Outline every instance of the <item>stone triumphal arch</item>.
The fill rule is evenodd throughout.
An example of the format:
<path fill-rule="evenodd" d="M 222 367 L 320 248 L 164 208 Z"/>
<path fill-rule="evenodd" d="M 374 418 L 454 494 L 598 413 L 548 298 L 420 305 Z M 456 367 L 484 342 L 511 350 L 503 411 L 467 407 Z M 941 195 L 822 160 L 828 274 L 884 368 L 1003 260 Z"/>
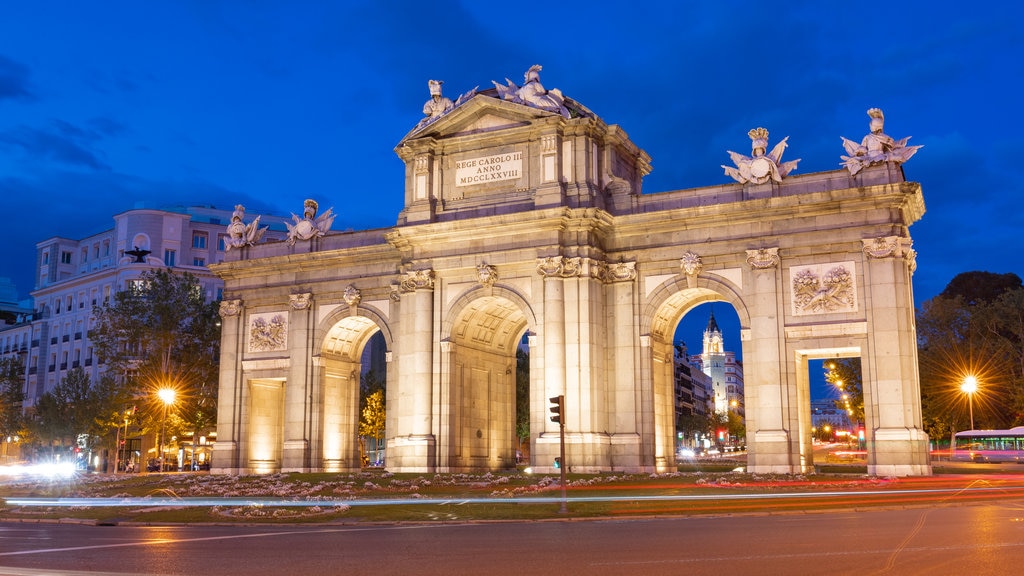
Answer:
<path fill-rule="evenodd" d="M 232 229 L 226 261 L 211 267 L 225 282 L 218 430 L 213 459 L 214 472 L 343 471 L 360 467 L 357 434 L 361 357 L 369 337 L 381 331 L 387 350 L 386 467 L 398 472 L 494 471 L 515 466 L 516 349 L 529 346 L 530 462 L 540 471 L 551 470 L 559 448 L 559 426 L 548 419 L 549 397 L 565 395 L 566 463 L 573 471 L 661 472 L 674 466 L 673 334 L 684 313 L 704 301 L 726 301 L 739 313 L 744 367 L 748 468 L 753 473 L 801 473 L 812 467 L 807 360 L 857 355 L 863 364 L 869 473 L 889 475 L 929 475 L 928 439 L 922 430 L 911 279 L 915 261 L 908 229 L 925 211 L 920 186 L 904 179 L 901 165 L 916 149 L 885 135 L 873 108 L 870 133 L 860 144 L 847 140 L 843 170 L 793 176 L 796 161 L 783 161 L 784 140 L 769 151 L 767 130 L 751 130 L 751 155 L 732 153 L 731 184 L 642 195 L 641 180 L 651 167 L 649 158 L 619 126 L 607 124 L 580 103 L 541 86 L 535 66 L 520 87 L 511 82 L 449 100 L 432 80 L 424 118 L 395 148 L 405 165 L 405 204 L 393 228 L 350 232 L 330 231 L 334 213 L 309 200 L 284 241 L 252 242 L 260 235 Z"/>

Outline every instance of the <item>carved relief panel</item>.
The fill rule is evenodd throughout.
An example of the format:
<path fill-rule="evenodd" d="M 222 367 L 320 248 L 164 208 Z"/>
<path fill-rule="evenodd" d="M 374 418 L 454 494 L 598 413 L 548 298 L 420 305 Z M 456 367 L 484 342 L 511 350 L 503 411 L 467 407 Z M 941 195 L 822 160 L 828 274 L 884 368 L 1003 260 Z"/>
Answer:
<path fill-rule="evenodd" d="M 795 266 L 790 268 L 791 296 L 792 312 L 794 316 L 803 316 L 815 314 L 850 312 L 857 310 L 856 284 L 856 273 L 854 261 L 832 263 L 804 266 Z"/>

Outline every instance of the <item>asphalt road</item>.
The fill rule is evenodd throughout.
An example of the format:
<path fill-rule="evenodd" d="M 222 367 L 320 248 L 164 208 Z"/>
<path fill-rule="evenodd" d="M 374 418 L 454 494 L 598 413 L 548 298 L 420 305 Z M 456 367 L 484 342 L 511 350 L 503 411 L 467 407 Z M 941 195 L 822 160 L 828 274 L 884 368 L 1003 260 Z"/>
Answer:
<path fill-rule="evenodd" d="M 264 526 L 100 526 L 65 524 L 0 523 L 0 574 L 32 575 L 49 574 L 272 575 L 287 574 L 318 575 L 459 574 L 528 575 L 720 575 L 969 574 L 973 576 L 1016 574 L 1024 563 L 1024 499 L 966 505 L 840 512 L 618 520 L 560 521 L 409 525 Z"/>

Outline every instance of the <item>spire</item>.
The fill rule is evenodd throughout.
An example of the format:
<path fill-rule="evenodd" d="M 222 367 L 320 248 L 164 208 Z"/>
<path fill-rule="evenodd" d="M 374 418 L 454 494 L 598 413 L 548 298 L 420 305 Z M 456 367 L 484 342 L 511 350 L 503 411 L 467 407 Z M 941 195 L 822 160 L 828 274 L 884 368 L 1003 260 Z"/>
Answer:
<path fill-rule="evenodd" d="M 711 311 L 707 328 L 706 327 L 706 332 L 721 332 L 721 331 L 714 317 L 713 311 Z"/>

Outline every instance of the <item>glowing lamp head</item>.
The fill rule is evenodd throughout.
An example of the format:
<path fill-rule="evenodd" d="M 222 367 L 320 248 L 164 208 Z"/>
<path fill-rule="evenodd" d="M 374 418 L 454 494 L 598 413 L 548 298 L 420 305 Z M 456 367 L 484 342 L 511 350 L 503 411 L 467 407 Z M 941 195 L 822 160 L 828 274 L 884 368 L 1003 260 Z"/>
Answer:
<path fill-rule="evenodd" d="M 978 389 L 978 382 L 976 377 L 972 375 L 968 375 L 964 380 L 961 386 L 961 391 L 967 394 L 971 394 L 975 393 Z"/>
<path fill-rule="evenodd" d="M 168 388 L 163 388 L 158 391 L 158 396 L 165 404 L 169 405 L 173 403 L 176 395 L 175 390 Z"/>

